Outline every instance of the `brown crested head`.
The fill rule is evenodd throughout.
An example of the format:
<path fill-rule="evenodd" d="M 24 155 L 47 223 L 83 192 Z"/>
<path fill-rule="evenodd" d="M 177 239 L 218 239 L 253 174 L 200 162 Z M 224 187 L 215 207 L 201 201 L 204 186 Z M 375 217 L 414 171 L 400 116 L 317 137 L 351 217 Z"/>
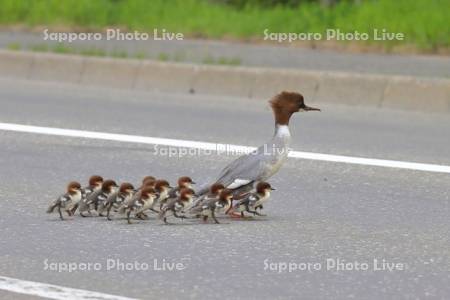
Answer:
<path fill-rule="evenodd" d="M 187 187 L 191 184 L 195 184 L 195 183 L 190 177 L 186 176 L 183 176 L 178 179 L 178 185 L 181 189 L 183 187 Z"/>
<path fill-rule="evenodd" d="M 94 175 L 89 178 L 89 186 L 94 187 L 94 186 L 98 186 L 102 185 L 103 181 L 103 178 L 101 176 L 97 175 Z"/>
<path fill-rule="evenodd" d="M 69 183 L 67 187 L 67 192 L 70 193 L 75 193 L 80 190 L 81 190 L 81 186 L 79 182 L 73 181 Z"/>
<path fill-rule="evenodd" d="M 155 182 L 156 180 L 156 178 L 152 176 L 145 176 L 142 181 L 142 185 L 144 185 L 148 182 Z"/>
<path fill-rule="evenodd" d="M 218 195 L 223 189 L 225 189 L 224 185 L 220 183 L 213 183 L 215 184 L 211 185 L 210 189 L 210 193 L 214 195 Z"/>
<path fill-rule="evenodd" d="M 221 200 L 225 201 L 232 200 L 233 195 L 233 191 L 229 189 L 223 189 L 220 193 L 220 200 Z"/>
<path fill-rule="evenodd" d="M 182 201 L 189 201 L 190 198 L 195 195 L 195 191 L 189 188 L 182 188 L 180 191 L 179 199 Z"/>
<path fill-rule="evenodd" d="M 155 181 L 154 189 L 159 192 L 161 192 L 164 190 L 162 189 L 166 189 L 170 188 L 170 185 L 168 181 L 163 179 L 162 179 Z"/>
<path fill-rule="evenodd" d="M 102 191 L 107 193 L 111 192 L 114 187 L 118 187 L 118 186 L 114 180 L 105 180 L 102 185 Z"/>
<path fill-rule="evenodd" d="M 156 181 L 157 180 L 148 179 L 144 181 L 143 182 L 141 186 L 141 187 L 148 186 L 155 187 Z"/>
<path fill-rule="evenodd" d="M 154 188 L 155 186 L 155 182 L 148 181 L 146 182 L 143 184 L 142 184 L 140 188 L 143 189 L 147 187 L 151 187 Z"/>
<path fill-rule="evenodd" d="M 256 187 L 256 191 L 259 193 L 263 193 L 267 190 L 275 190 L 275 189 L 271 187 L 271 185 L 267 182 L 259 182 Z"/>
<path fill-rule="evenodd" d="M 269 102 L 273 110 L 275 117 L 276 124 L 283 125 L 288 125 L 290 118 L 292 114 L 301 111 L 320 111 L 320 109 L 315 108 L 307 106 L 304 102 L 304 97 L 300 93 L 283 91 L 272 98 Z"/>
<path fill-rule="evenodd" d="M 128 193 L 134 191 L 134 187 L 131 183 L 125 182 L 120 185 L 120 187 L 119 192 L 122 193 Z"/>
<path fill-rule="evenodd" d="M 146 199 L 147 199 L 155 195 L 156 192 L 154 188 L 148 186 L 144 188 L 143 188 L 141 192 L 141 198 Z"/>

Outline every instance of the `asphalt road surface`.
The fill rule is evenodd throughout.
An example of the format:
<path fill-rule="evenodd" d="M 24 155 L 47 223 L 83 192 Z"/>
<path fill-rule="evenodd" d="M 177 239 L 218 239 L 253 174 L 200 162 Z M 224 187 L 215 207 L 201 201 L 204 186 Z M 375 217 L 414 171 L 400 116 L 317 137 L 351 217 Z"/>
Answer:
<path fill-rule="evenodd" d="M 204 224 L 196 220 L 189 220 L 165 227 L 159 220 L 136 221 L 130 226 L 122 218 L 109 222 L 102 218 L 82 218 L 78 216 L 63 222 L 56 215 L 45 215 L 47 204 L 62 192 L 66 183 L 74 179 L 85 181 L 93 173 L 123 181 L 137 182 L 145 175 L 154 175 L 174 182 L 179 175 L 190 175 L 199 183 L 215 176 L 232 157 L 224 155 L 189 155 L 181 158 L 164 156 L 149 145 L 0 131 L 0 276 L 4 276 L 129 297 L 148 299 L 160 297 L 167 299 L 193 298 L 208 299 L 390 299 L 415 298 L 446 299 L 450 297 L 450 216 L 450 174 L 295 159 L 290 159 L 271 182 L 277 189 L 265 210 L 267 216 L 243 221 L 221 217 L 222 225 Z M 255 100 L 186 95 L 158 94 L 5 79 L 0 79 L 0 122 L 4 122 L 138 135 L 259 146 L 272 134 L 273 121 L 265 99 Z M 412 113 L 334 106 L 314 102 L 323 112 L 296 114 L 291 121 L 294 150 L 450 165 L 449 115 Z M 54 271 L 58 263 L 73 263 L 80 268 L 90 263 L 94 270 Z M 282 265 L 290 263 L 302 269 L 310 265 L 309 270 L 282 270 Z M 2 299 L 15 299 L 17 294 L 0 291 Z M 132 263 L 132 270 L 121 270 L 120 263 Z M 167 270 L 173 263 L 179 263 L 180 270 Z M 149 270 L 136 270 L 135 261 L 143 268 L 148 264 Z M 386 270 L 393 262 L 397 268 L 392 271 Z M 368 270 L 342 270 L 350 268 L 364 268 Z M 17 299 L 35 299 L 29 295 Z M 348 264 L 333 267 L 338 262 Z"/>

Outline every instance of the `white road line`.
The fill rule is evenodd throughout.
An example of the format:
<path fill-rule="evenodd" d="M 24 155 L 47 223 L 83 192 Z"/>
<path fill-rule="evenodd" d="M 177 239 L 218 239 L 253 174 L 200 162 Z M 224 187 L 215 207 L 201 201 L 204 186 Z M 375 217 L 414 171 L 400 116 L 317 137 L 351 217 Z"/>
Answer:
<path fill-rule="evenodd" d="M 256 148 L 237 145 L 229 145 L 195 141 L 171 139 L 131 135 L 78 130 L 66 129 L 47 127 L 25 125 L 9 123 L 0 123 L 0 130 L 50 135 L 106 140 L 122 142 L 148 144 L 170 146 L 174 147 L 193 148 L 214 151 L 218 149 L 226 149 L 231 152 L 250 152 Z M 295 158 L 324 161 L 364 165 L 405 169 L 432 172 L 450 173 L 450 166 L 446 165 L 442 165 L 421 163 L 379 159 L 334 155 L 310 152 L 290 151 L 289 157 Z"/>
<path fill-rule="evenodd" d="M 112 295 L 78 289 L 76 289 L 49 284 L 22 280 L 8 277 L 0 276 L 0 290 L 3 290 L 15 293 L 30 295 L 51 299 L 64 300 L 81 300 L 85 299 L 94 300 L 136 300 L 135 298 L 131 298 Z"/>

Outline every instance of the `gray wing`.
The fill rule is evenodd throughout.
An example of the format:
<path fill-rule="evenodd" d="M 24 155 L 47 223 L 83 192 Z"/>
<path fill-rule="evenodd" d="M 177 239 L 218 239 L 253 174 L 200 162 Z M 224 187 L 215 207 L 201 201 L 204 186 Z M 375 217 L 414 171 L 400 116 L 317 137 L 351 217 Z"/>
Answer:
<path fill-rule="evenodd" d="M 197 207 L 201 206 L 201 205 L 207 196 L 207 194 L 203 194 L 205 195 L 202 195 L 196 199 L 195 199 L 193 204 L 191 208 L 191 210 L 195 210 Z"/>
<path fill-rule="evenodd" d="M 126 201 L 124 201 L 120 204 L 119 211 L 119 212 L 123 213 L 126 209 L 132 207 L 136 202 L 140 200 L 142 193 L 141 189 L 140 191 L 137 191 L 131 198 Z"/>
<path fill-rule="evenodd" d="M 116 200 L 118 196 L 118 192 L 117 191 L 108 196 L 105 202 L 105 204 L 113 203 L 117 201 Z"/>
<path fill-rule="evenodd" d="M 87 195 L 86 200 L 87 200 L 86 202 L 87 204 L 94 203 L 96 202 L 98 197 L 102 191 L 101 190 L 97 190 L 97 191 L 91 193 Z"/>
<path fill-rule="evenodd" d="M 208 198 L 204 197 L 207 199 L 203 199 L 203 201 L 190 209 L 189 212 L 192 213 L 200 213 L 204 210 L 206 209 L 210 209 L 214 208 L 214 206 L 217 200 L 217 198 Z"/>
<path fill-rule="evenodd" d="M 178 197 L 178 193 L 180 189 L 179 187 L 174 187 L 176 188 L 172 188 L 169 192 L 168 194 L 168 198 L 176 198 Z"/>
<path fill-rule="evenodd" d="M 165 208 L 165 210 L 169 209 L 173 209 L 177 200 L 177 198 L 168 198 L 166 203 L 164 204 L 162 209 L 164 210 Z"/>
<path fill-rule="evenodd" d="M 194 207 L 192 207 L 189 209 L 189 213 L 194 214 L 198 214 L 202 212 L 203 210 L 202 205 L 198 205 Z"/>
<path fill-rule="evenodd" d="M 243 198 L 237 201 L 236 202 L 236 203 L 231 206 L 236 207 L 238 207 L 242 205 L 250 205 L 258 200 L 259 200 L 259 196 L 254 194 L 255 193 L 250 193 Z"/>
<path fill-rule="evenodd" d="M 266 156 L 263 153 L 261 146 L 255 153 L 251 153 L 240 157 L 232 162 L 222 170 L 217 180 L 217 182 L 221 183 L 225 186 L 230 188 L 235 189 L 261 179 L 267 167 Z"/>
<path fill-rule="evenodd" d="M 223 169 L 218 177 L 214 182 L 221 183 L 226 187 L 232 189 L 235 197 L 239 196 L 252 190 L 254 182 L 262 180 L 264 178 L 264 174 L 268 171 L 272 157 L 264 154 L 264 144 L 252 153 L 241 156 L 229 164 Z M 206 194 L 209 190 L 210 184 L 204 185 L 195 193 L 199 196 Z"/>

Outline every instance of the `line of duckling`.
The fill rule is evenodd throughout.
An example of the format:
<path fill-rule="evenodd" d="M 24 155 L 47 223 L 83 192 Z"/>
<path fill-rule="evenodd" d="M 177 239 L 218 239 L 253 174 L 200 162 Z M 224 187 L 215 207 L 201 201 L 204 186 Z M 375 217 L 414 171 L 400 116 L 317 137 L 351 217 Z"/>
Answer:
<path fill-rule="evenodd" d="M 109 220 L 118 215 L 126 217 L 127 222 L 131 224 L 131 218 L 143 220 L 149 219 L 148 213 L 154 213 L 166 224 L 170 224 L 167 219 L 171 217 L 179 219 L 200 218 L 206 223 L 210 218 L 218 225 L 217 214 L 223 214 L 238 218 L 246 218 L 245 212 L 256 216 L 264 216 L 261 212 L 265 203 L 269 200 L 271 191 L 274 190 L 268 182 L 258 182 L 252 191 L 234 198 L 232 190 L 225 188 L 222 184 L 218 183 L 211 185 L 207 194 L 197 197 L 193 188 L 194 182 L 189 176 L 183 176 L 178 179 L 176 187 L 172 187 L 167 180 L 156 178 L 152 176 L 145 176 L 137 190 L 130 182 L 125 182 L 118 185 L 113 179 L 104 180 L 101 176 L 92 175 L 86 187 L 82 187 L 80 183 L 75 181 L 69 183 L 66 192 L 53 201 L 47 209 L 47 213 L 52 213 L 56 210 L 59 214 L 60 219 L 64 221 L 64 215 L 73 216 L 78 212 L 81 217 L 97 216 L 105 217 Z"/>

